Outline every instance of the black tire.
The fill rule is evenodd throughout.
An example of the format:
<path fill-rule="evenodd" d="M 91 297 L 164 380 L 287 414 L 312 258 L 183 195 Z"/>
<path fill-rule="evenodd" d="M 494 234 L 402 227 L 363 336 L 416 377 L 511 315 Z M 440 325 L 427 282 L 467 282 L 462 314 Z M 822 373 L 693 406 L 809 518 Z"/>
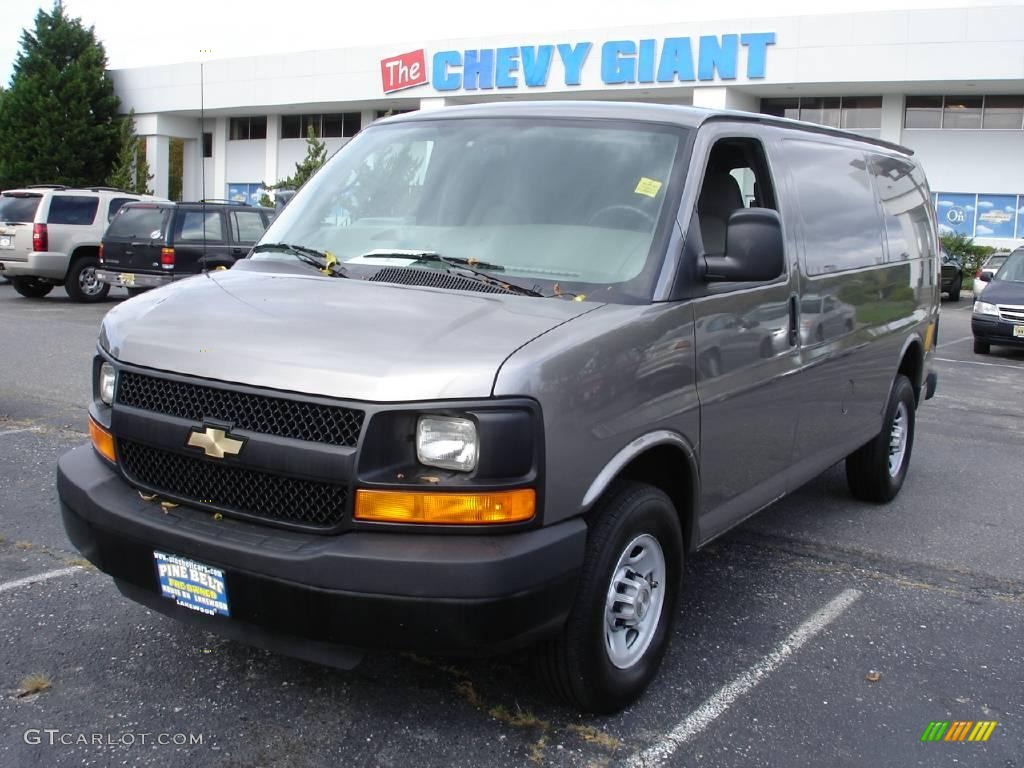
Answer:
<path fill-rule="evenodd" d="M 51 292 L 54 286 L 51 284 L 32 277 L 10 277 L 10 281 L 16 292 L 22 296 L 28 298 L 42 298 Z"/>
<path fill-rule="evenodd" d="M 973 350 L 976 354 L 980 354 L 987 355 L 990 353 L 990 343 L 981 341 L 975 339 L 973 343 Z"/>
<path fill-rule="evenodd" d="M 627 481 L 613 486 L 598 503 L 591 518 L 586 554 L 573 607 L 561 633 L 540 646 L 538 668 L 545 684 L 554 695 L 573 707 L 587 713 L 614 713 L 629 705 L 641 695 L 657 672 L 669 640 L 681 584 L 683 560 L 683 542 L 678 514 L 667 495 L 651 485 Z M 613 664 L 606 643 L 606 604 L 611 584 L 627 547 L 645 534 L 657 541 L 664 558 L 664 581 L 647 593 L 652 597 L 658 586 L 664 589 L 660 611 L 649 631 L 649 643 L 634 662 L 622 668 Z"/>
<path fill-rule="evenodd" d="M 949 300 L 953 302 L 959 302 L 962 286 L 962 274 L 955 279 L 948 292 Z"/>
<path fill-rule="evenodd" d="M 886 408 L 881 431 L 876 437 L 846 458 L 846 471 L 848 486 L 853 496 L 861 500 L 879 503 L 889 502 L 898 494 L 907 474 L 914 441 L 916 400 L 912 385 L 906 376 L 899 374 L 895 379 Z M 890 449 L 894 431 L 894 422 L 902 404 L 905 435 L 905 448 L 894 473 L 890 469 Z"/>
<path fill-rule="evenodd" d="M 98 258 L 94 256 L 81 256 L 73 260 L 66 277 L 64 287 L 70 298 L 74 301 L 82 303 L 92 303 L 104 300 L 108 296 L 110 285 L 100 282 L 94 274 L 99 265 Z"/>
<path fill-rule="evenodd" d="M 144 288 L 126 288 L 127 293 L 129 298 L 135 297 L 144 293 L 150 289 Z"/>

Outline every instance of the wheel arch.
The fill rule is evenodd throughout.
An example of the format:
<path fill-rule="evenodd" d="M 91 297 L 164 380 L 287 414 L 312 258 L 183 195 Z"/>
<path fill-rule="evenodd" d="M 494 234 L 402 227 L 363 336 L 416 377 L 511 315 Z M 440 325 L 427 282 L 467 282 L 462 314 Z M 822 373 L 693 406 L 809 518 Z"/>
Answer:
<path fill-rule="evenodd" d="M 586 512 L 617 479 L 626 479 L 650 484 L 665 492 L 672 501 L 679 516 L 686 552 L 695 550 L 699 542 L 698 520 L 699 516 L 699 471 L 696 453 L 688 441 L 678 433 L 667 430 L 659 430 L 636 438 L 617 453 L 605 466 L 590 485 L 583 499 L 583 507 Z"/>
<path fill-rule="evenodd" d="M 924 382 L 924 346 L 920 336 L 915 333 L 906 340 L 902 348 L 897 374 L 905 374 L 910 381 L 914 391 L 916 403 L 920 403 L 922 390 Z"/>

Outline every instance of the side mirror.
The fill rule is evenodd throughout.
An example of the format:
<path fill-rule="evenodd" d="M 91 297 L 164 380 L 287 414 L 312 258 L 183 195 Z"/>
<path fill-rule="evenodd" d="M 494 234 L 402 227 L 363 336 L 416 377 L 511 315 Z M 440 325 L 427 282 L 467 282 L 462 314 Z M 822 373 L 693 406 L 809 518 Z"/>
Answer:
<path fill-rule="evenodd" d="M 982 271 L 978 276 L 978 280 L 979 279 L 983 282 L 990 282 L 993 277 L 992 273 Z"/>
<path fill-rule="evenodd" d="M 763 208 L 738 209 L 729 216 L 726 234 L 724 255 L 705 255 L 704 280 L 708 282 L 760 282 L 774 279 L 784 272 L 785 260 L 781 221 L 778 211 Z"/>

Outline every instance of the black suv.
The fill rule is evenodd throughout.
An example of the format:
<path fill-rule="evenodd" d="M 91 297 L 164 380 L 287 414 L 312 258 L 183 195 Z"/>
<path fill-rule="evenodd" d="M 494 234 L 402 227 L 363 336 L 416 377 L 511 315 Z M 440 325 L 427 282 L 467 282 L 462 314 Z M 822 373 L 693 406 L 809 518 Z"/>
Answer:
<path fill-rule="evenodd" d="M 941 291 L 947 292 L 950 300 L 954 302 L 959 301 L 963 280 L 963 266 L 961 257 L 947 253 L 944 249 L 941 249 Z"/>
<path fill-rule="evenodd" d="M 112 221 L 103 238 L 97 275 L 106 284 L 128 288 L 129 295 L 210 269 L 229 267 L 238 259 L 243 257 L 262 236 L 269 223 L 272 212 L 267 209 L 228 201 L 134 203 L 124 205 Z"/>

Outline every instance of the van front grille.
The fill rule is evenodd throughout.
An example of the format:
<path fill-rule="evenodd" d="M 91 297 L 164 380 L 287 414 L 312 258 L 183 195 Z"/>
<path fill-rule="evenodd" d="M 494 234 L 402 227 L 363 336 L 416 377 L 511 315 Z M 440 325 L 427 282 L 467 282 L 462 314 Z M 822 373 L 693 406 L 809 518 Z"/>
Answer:
<path fill-rule="evenodd" d="M 351 447 L 357 444 L 365 414 L 360 410 L 344 407 L 244 392 L 146 375 L 123 370 L 118 377 L 117 402 L 124 405 L 199 422 L 209 419 L 232 423 L 237 429 L 312 442 Z"/>
<path fill-rule="evenodd" d="M 129 480 L 149 490 L 179 498 L 199 507 L 207 507 L 242 517 L 256 518 L 293 526 L 329 530 L 337 528 L 343 522 L 348 492 L 347 486 L 276 475 L 226 463 L 218 463 L 162 450 L 121 438 L 117 443 L 120 464 Z"/>

